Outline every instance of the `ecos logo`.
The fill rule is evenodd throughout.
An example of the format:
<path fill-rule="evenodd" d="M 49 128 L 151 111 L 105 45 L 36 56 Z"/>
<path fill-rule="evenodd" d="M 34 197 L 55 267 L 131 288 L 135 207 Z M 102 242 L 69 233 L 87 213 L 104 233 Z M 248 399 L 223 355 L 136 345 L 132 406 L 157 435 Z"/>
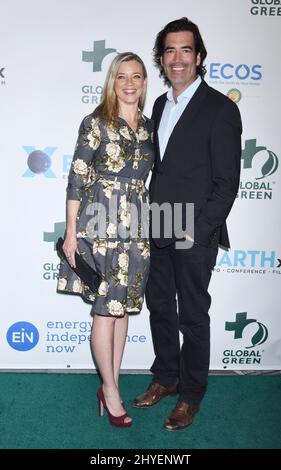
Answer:
<path fill-rule="evenodd" d="M 36 327 L 32 323 L 21 321 L 23 322 L 18 322 L 11 325 L 7 332 L 7 336 L 6 334 L 8 344 L 14 349 L 20 351 L 27 351 L 33 349 L 37 345 L 39 338 L 39 333 Z"/>
<path fill-rule="evenodd" d="M 262 78 L 262 74 L 261 72 L 262 66 L 259 64 L 252 65 L 242 64 L 235 65 L 230 63 L 211 63 L 209 70 L 209 76 L 211 81 L 219 80 L 221 82 L 229 83 L 234 82 L 249 83 L 253 83 L 257 84 Z"/>
<path fill-rule="evenodd" d="M 117 50 L 114 48 L 107 48 L 105 45 L 105 40 L 98 40 L 93 42 L 93 47 L 91 51 L 82 51 L 82 61 L 85 62 L 92 63 L 92 72 L 102 72 L 102 64 L 105 57 L 113 53 L 117 53 Z M 81 88 L 82 93 L 81 100 L 83 104 L 89 104 L 98 105 L 103 91 L 103 87 L 104 77 L 97 82 L 99 83 L 83 84 Z"/>
<path fill-rule="evenodd" d="M 65 230 L 66 226 L 65 222 L 54 223 L 54 230 L 50 232 L 43 232 L 43 238 L 44 242 L 52 243 L 53 247 L 53 251 L 56 251 L 56 247 L 57 241 L 59 237 L 64 237 Z M 57 256 L 56 261 L 57 262 L 49 261 L 44 262 L 43 267 L 43 271 L 42 276 L 44 280 L 58 280 L 58 275 L 60 264 L 59 258 Z"/>
<path fill-rule="evenodd" d="M 240 190 L 237 197 L 252 199 L 272 199 L 272 191 L 273 193 L 272 181 L 268 181 L 268 177 L 272 175 L 277 171 L 279 164 L 278 158 L 276 154 L 265 146 L 257 145 L 256 139 L 250 139 L 245 141 L 245 146 L 242 152 L 241 158 L 242 160 L 242 168 L 246 171 L 242 173 L 242 179 L 240 182 Z M 249 178 L 246 182 L 243 176 L 248 176 Z M 267 181 L 258 181 L 267 179 Z"/>
<path fill-rule="evenodd" d="M 265 343 L 268 338 L 268 329 L 264 324 L 255 319 L 247 319 L 247 312 L 240 312 L 236 314 L 235 322 L 225 322 L 225 330 L 228 332 L 234 332 L 234 339 L 240 347 L 236 349 L 227 349 L 223 351 L 222 363 L 224 364 L 223 368 L 227 368 L 227 364 L 231 364 L 237 366 L 245 365 L 246 366 L 259 364 L 261 363 L 263 350 L 256 348 Z M 246 347 L 244 345 L 246 341 Z M 240 346 L 242 342 L 242 347 Z"/>
<path fill-rule="evenodd" d="M 32 178 L 40 174 L 47 178 L 57 178 L 57 176 L 51 168 L 52 162 L 52 158 L 51 158 L 57 149 L 57 147 L 46 147 L 42 150 L 38 150 L 33 146 L 23 146 L 23 148 L 28 155 L 27 160 L 27 165 L 28 167 L 22 176 L 25 177 Z M 68 173 L 72 159 L 72 155 L 62 155 L 62 177 Z"/>
<path fill-rule="evenodd" d="M 251 345 L 246 347 L 246 349 L 252 348 L 262 344 L 267 340 L 268 336 L 268 332 L 267 328 L 263 323 L 259 322 L 255 319 L 247 319 L 247 312 L 241 312 L 236 314 L 236 318 L 235 322 L 225 322 L 225 331 L 234 331 L 234 339 L 238 339 L 242 338 L 244 333 L 248 334 L 247 333 L 247 327 L 251 324 L 255 324 L 255 331 L 251 338 Z"/>

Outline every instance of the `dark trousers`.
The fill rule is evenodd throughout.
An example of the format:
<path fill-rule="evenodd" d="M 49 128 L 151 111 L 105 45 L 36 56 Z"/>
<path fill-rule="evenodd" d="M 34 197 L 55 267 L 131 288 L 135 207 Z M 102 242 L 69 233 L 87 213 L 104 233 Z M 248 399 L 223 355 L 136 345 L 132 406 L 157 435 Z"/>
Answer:
<path fill-rule="evenodd" d="M 180 398 L 192 405 L 199 405 L 206 391 L 208 378 L 210 351 L 210 318 L 208 313 L 211 302 L 211 298 L 208 292 L 208 288 L 213 268 L 216 262 L 217 248 L 203 246 L 195 243 L 191 249 L 176 249 L 174 244 L 159 249 L 152 240 L 151 245 L 151 261 L 150 272 L 146 289 L 146 301 L 150 314 L 150 321 L 155 357 L 151 370 L 154 375 L 153 381 L 168 387 L 179 382 Z M 183 338 L 182 348 L 180 344 L 179 330 L 182 334 Z"/>

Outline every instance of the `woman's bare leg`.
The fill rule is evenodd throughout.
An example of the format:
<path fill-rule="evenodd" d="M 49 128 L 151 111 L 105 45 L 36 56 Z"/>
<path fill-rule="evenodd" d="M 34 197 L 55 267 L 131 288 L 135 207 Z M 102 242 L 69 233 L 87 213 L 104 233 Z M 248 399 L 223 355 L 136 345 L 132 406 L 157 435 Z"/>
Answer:
<path fill-rule="evenodd" d="M 128 314 L 121 318 L 117 318 L 115 324 L 114 329 L 114 353 L 113 357 L 114 375 L 116 384 L 118 388 L 119 377 L 123 354 L 126 341 L 128 328 Z"/>
<path fill-rule="evenodd" d="M 115 322 L 119 320 L 115 318 L 102 316 L 96 314 L 94 317 L 92 332 L 92 349 L 103 383 L 103 390 L 107 406 L 112 415 L 119 416 L 125 413 L 125 411 L 120 401 L 120 397 L 118 388 L 116 384 L 114 373 L 114 344 L 119 351 L 121 348 L 117 343 L 115 336 Z M 131 418 L 126 418 L 125 422 L 131 421 Z"/>

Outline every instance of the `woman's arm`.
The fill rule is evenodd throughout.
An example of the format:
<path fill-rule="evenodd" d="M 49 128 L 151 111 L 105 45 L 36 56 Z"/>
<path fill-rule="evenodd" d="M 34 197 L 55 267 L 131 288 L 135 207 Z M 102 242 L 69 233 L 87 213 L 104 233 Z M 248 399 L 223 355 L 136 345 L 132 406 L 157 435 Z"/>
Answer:
<path fill-rule="evenodd" d="M 67 215 L 66 232 L 66 236 L 65 241 L 63 245 L 63 249 L 67 257 L 69 262 L 72 267 L 76 267 L 75 260 L 75 251 L 79 252 L 77 247 L 76 226 L 76 220 L 80 205 L 80 201 L 74 200 L 67 200 Z"/>
<path fill-rule="evenodd" d="M 75 268 L 75 251 L 78 252 L 76 226 L 78 212 L 85 187 L 89 180 L 93 168 L 94 154 L 100 143 L 100 132 L 97 118 L 95 120 L 92 115 L 85 117 L 80 126 L 78 138 L 68 177 L 67 196 L 67 211 L 66 232 L 66 236 L 63 248 L 71 266 Z"/>

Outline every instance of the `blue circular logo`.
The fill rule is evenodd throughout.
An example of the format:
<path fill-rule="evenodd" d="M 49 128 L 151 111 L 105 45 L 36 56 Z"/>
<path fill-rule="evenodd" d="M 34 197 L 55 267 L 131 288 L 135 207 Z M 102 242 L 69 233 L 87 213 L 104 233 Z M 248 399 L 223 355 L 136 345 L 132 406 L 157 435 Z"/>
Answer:
<path fill-rule="evenodd" d="M 49 169 L 51 165 L 51 158 L 47 154 L 42 151 L 38 150 L 35 150 L 29 154 L 27 162 L 29 169 L 36 174 L 43 173 Z"/>
<path fill-rule="evenodd" d="M 18 322 L 11 325 L 7 332 L 7 336 L 6 334 L 8 344 L 14 349 L 20 351 L 27 351 L 33 348 L 37 345 L 39 338 L 39 333 L 37 328 L 31 323 L 22 321 L 23 322 Z"/>

